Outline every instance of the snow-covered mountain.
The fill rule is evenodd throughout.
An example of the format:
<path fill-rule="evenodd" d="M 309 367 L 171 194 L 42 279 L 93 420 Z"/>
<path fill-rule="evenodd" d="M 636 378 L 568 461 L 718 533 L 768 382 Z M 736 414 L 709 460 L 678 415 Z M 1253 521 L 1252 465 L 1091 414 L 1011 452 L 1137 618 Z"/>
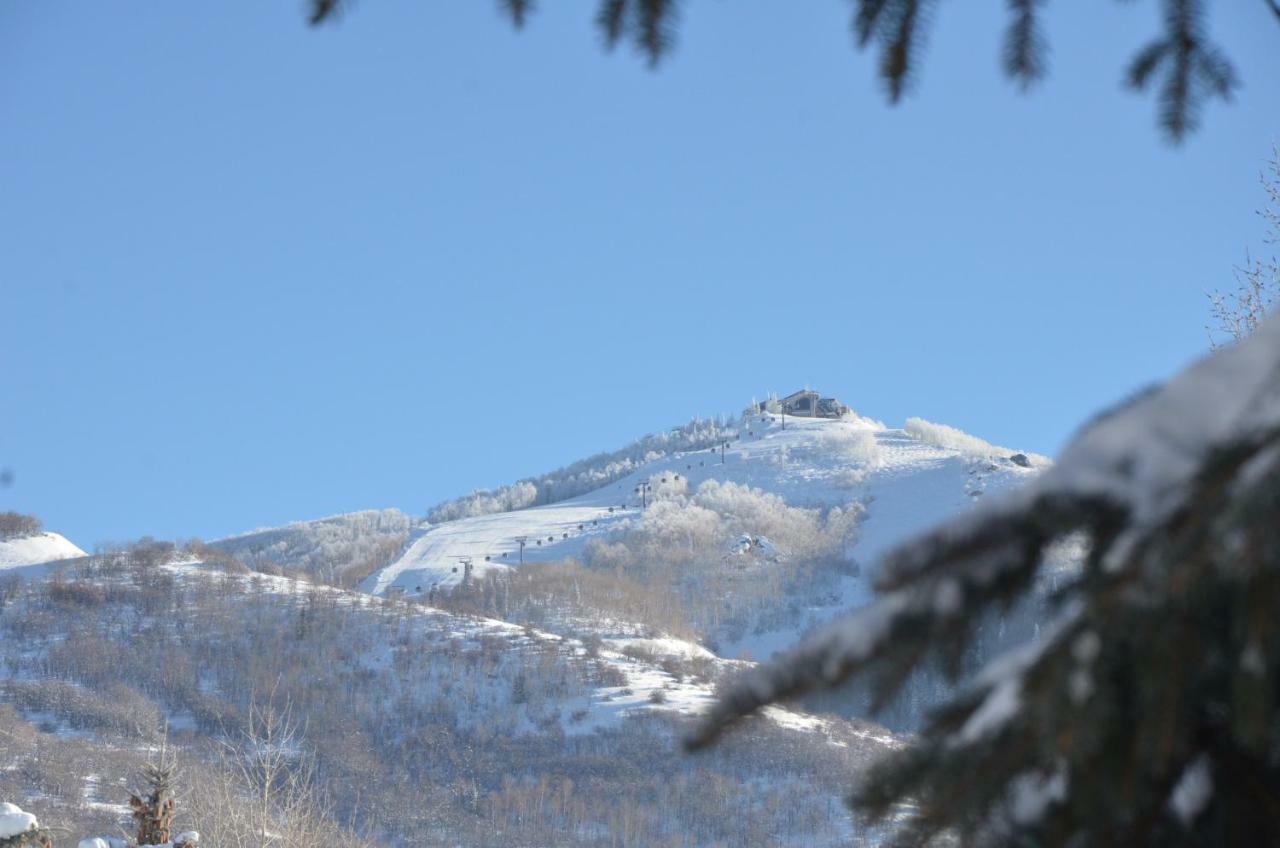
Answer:
<path fill-rule="evenodd" d="M 425 826 L 444 844 L 598 844 L 605 835 L 629 831 L 628 843 L 841 845 L 876 838 L 843 813 L 837 792 L 847 778 L 904 741 L 866 716 L 858 699 L 769 709 L 748 741 L 731 742 L 711 760 L 681 757 L 675 750 L 684 728 L 709 705 L 722 681 L 870 597 L 877 557 L 913 534 L 1033 477 L 1049 463 L 916 418 L 894 428 L 850 413 L 838 419 L 785 418 L 756 409 L 738 418 L 699 422 L 492 492 L 474 492 L 431 510 L 432 522 L 394 510 L 360 512 L 269 528 L 186 548 L 152 544 L 90 557 L 75 569 L 75 581 L 30 581 L 0 617 L 0 651 L 20 659 L 0 674 L 0 693 L 16 706 L 0 713 L 0 732 L 31 736 L 37 725 L 79 756 L 114 756 L 161 732 L 195 758 L 208 740 L 253 715 L 253 693 L 274 692 L 295 710 L 341 821 L 352 821 L 390 845 L 416 845 Z M 36 563 L 84 554 L 54 533 L 0 544 L 0 563 Z M 118 810 L 72 776 L 58 815 L 105 828 Z M 925 680 L 911 695 L 910 711 L 876 721 L 909 729 L 940 683 Z"/>
<path fill-rule="evenodd" d="M 533 565 L 572 561 L 601 567 L 611 545 L 638 545 L 638 534 L 651 537 L 701 516 L 708 507 L 735 531 L 714 550 L 700 537 L 701 566 L 687 570 L 693 581 L 699 571 L 729 570 L 716 563 L 738 549 L 737 566 L 761 560 L 759 544 L 742 547 L 741 538 L 764 540 L 773 563 L 806 558 L 793 550 L 775 551 L 759 513 L 770 504 L 755 503 L 745 510 L 724 502 L 747 492 L 819 517 L 835 510 L 857 511 L 855 526 L 836 550 L 824 551 L 823 560 L 840 559 L 839 568 L 819 574 L 806 598 L 792 591 L 790 614 L 745 615 L 718 632 L 694 620 L 684 635 L 698 634 L 722 656 L 764 658 L 835 615 L 869 600 L 876 559 L 893 546 L 1006 488 L 1020 484 L 1050 464 L 1046 458 L 996 446 L 955 429 L 913 417 L 898 428 L 850 413 L 839 419 L 787 417 L 752 410 L 735 419 L 695 421 L 662 437 L 643 437 L 622 450 L 577 462 L 563 470 L 491 492 L 478 492 L 432 509 L 437 523 L 413 519 L 398 510 L 367 511 L 254 531 L 208 543 L 210 547 L 236 557 L 257 571 L 302 570 L 326 582 L 355 587 L 370 594 L 433 601 L 465 584 Z M 555 502 L 523 507 L 587 485 L 590 480 L 607 481 L 596 488 Z M 781 569 L 757 568 L 761 579 L 780 580 Z"/>
<path fill-rule="evenodd" d="M 364 580 L 360 588 L 377 595 L 425 596 L 460 585 L 469 572 L 473 579 L 526 564 L 584 558 L 592 544 L 621 537 L 645 519 L 645 506 L 663 498 L 664 485 L 689 495 L 727 482 L 778 496 L 789 506 L 821 510 L 857 504 L 863 514 L 843 553 L 859 573 L 842 580 L 839 595 L 791 626 L 742 639 L 727 647 L 729 656 L 745 651 L 758 658 L 792 641 L 797 634 L 868 598 L 871 571 L 878 556 L 893 546 L 998 491 L 1024 481 L 1049 463 L 1044 458 L 1000 448 L 953 429 L 914 418 L 898 429 L 855 415 L 836 420 L 758 415 L 743 416 L 724 447 L 682 452 L 639 464 L 633 471 L 601 488 L 556 503 L 420 526 L 414 530 L 402 555 Z"/>

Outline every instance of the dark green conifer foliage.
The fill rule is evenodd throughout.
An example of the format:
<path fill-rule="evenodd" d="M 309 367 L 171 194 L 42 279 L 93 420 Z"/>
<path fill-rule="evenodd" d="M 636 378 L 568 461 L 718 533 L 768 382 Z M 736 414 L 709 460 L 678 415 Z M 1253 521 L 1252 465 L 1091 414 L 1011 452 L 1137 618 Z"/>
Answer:
<path fill-rule="evenodd" d="M 1170 140 L 1178 142 L 1197 127 L 1204 102 L 1213 96 L 1228 101 L 1238 82 L 1232 63 L 1204 34 L 1209 0 L 1155 0 L 1161 4 L 1162 33 L 1135 56 L 1127 72 L 1127 83 L 1136 90 L 1158 87 L 1159 123 Z M 890 101 L 896 103 L 906 93 L 915 74 L 937 0 L 850 0 L 853 7 L 851 27 L 857 45 L 864 49 L 875 43 L 879 51 L 878 71 Z M 653 68 L 669 53 L 675 44 L 681 0 L 599 0 L 595 22 L 608 49 L 629 41 Z M 1006 0 L 1011 20 L 1005 35 L 1002 62 L 1006 74 L 1025 90 L 1044 77 L 1048 69 L 1048 42 L 1040 26 L 1040 15 L 1048 0 Z M 536 6 L 534 0 L 498 0 L 500 9 L 517 28 L 523 28 Z M 314 25 L 336 18 L 350 0 L 310 0 L 309 21 Z M 1280 0 L 1261 0 L 1273 12 L 1280 21 Z"/>
<path fill-rule="evenodd" d="M 1036 643 L 989 666 L 934 715 L 913 747 L 888 757 L 857 782 L 851 801 L 860 814 L 883 821 L 910 809 L 894 844 L 919 847 L 945 835 L 978 846 L 1139 846 L 1280 845 L 1280 415 L 1280 318 L 1271 318 L 1254 336 L 1205 360 L 1163 389 L 1155 390 L 1094 421 L 1030 490 L 945 526 L 891 554 L 883 564 L 882 600 L 739 681 L 725 693 L 688 742 L 694 749 L 708 745 L 733 724 L 766 704 L 864 677 L 884 703 L 920 665 L 937 661 L 955 678 L 980 622 L 1042 587 L 1047 551 L 1065 540 L 1083 543 L 1083 562 L 1052 595 L 1053 620 Z"/>
<path fill-rule="evenodd" d="M 1131 63 L 1128 74 L 1130 85 L 1136 89 L 1144 89 L 1160 71 L 1165 77 L 1160 86 L 1160 123 L 1171 138 L 1179 139 L 1198 126 L 1200 108 L 1207 97 L 1215 95 L 1228 100 L 1237 83 L 1232 65 L 1218 49 L 1207 41 L 1203 31 L 1204 0 L 1162 0 L 1165 32 L 1141 51 Z"/>
<path fill-rule="evenodd" d="M 1003 61 L 1006 74 L 1013 79 L 1025 90 L 1045 76 L 1047 72 L 1047 42 L 1039 26 L 1038 13 L 1045 0 L 1008 0 L 1012 19 L 1005 36 Z"/>

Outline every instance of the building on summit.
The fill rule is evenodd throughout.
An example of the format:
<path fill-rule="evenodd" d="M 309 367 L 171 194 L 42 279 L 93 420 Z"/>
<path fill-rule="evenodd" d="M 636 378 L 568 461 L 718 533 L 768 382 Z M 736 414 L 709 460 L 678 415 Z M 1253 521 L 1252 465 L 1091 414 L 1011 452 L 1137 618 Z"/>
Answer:
<path fill-rule="evenodd" d="M 754 413 L 779 413 L 797 417 L 807 417 L 837 419 L 851 412 L 850 408 L 834 398 L 821 396 L 818 392 L 807 389 L 803 389 L 781 399 L 773 397 L 754 405 Z"/>

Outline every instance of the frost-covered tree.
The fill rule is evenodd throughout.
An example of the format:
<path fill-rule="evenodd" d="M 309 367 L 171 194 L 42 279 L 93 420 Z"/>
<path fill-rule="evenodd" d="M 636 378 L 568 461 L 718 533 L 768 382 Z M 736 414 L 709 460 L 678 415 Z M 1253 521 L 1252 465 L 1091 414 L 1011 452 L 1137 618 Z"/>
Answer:
<path fill-rule="evenodd" d="M 595 455 L 549 473 L 491 490 L 477 490 L 465 496 L 433 506 L 426 515 L 430 523 L 441 523 L 462 518 L 524 509 L 539 503 L 551 503 L 568 499 L 603 487 L 630 474 L 640 466 L 677 453 L 702 450 L 722 444 L 737 435 L 733 423 L 726 419 L 710 419 L 694 418 L 685 424 L 667 431 L 647 435 L 618 450 Z"/>
<path fill-rule="evenodd" d="M 1222 340 L 1235 342 L 1253 332 L 1266 315 L 1280 300 L 1280 260 L 1272 256 L 1264 259 L 1247 257 L 1245 265 L 1236 269 L 1236 289 L 1229 293 L 1214 292 L 1210 294 L 1211 315 L 1216 326 L 1207 327 L 1211 345 L 1215 350 Z M 1275 148 L 1261 180 L 1268 202 L 1258 213 L 1266 223 L 1267 231 L 1264 242 L 1269 245 L 1280 243 L 1280 148 Z"/>
<path fill-rule="evenodd" d="M 1160 125 L 1170 139 L 1178 141 L 1197 127 L 1201 107 L 1211 96 L 1227 100 L 1238 84 L 1233 65 L 1205 33 L 1210 0 L 1159 0 L 1162 31 L 1134 56 L 1126 73 L 1127 83 L 1136 90 L 1158 87 Z M 860 50 L 875 45 L 879 50 L 878 72 L 890 101 L 897 103 L 908 90 L 917 70 L 939 0 L 852 0 L 852 32 Z M 682 5 L 681 0 L 598 0 L 596 23 L 609 49 L 625 42 L 630 44 L 655 67 L 674 47 Z M 1009 21 L 1004 38 L 1002 64 L 1004 72 L 1022 88 L 1029 88 L 1048 74 L 1048 43 L 1041 24 L 1047 0 L 1007 0 Z M 310 21 L 314 26 L 335 18 L 352 0 L 310 0 Z M 517 28 L 522 28 L 537 5 L 536 0 L 499 0 L 499 5 Z M 1280 0 L 1261 0 L 1257 10 L 1269 9 L 1280 22 Z"/>
<path fill-rule="evenodd" d="M 689 740 L 692 748 L 708 745 L 734 722 L 773 702 L 867 677 L 884 703 L 914 670 L 936 661 L 955 678 L 982 618 L 1012 605 L 1035 588 L 1051 546 L 1066 538 L 1086 541 L 1084 562 L 1053 596 L 1054 618 L 1034 644 L 995 659 L 932 717 L 914 745 L 883 760 L 857 783 L 851 803 L 872 819 L 901 818 L 896 845 L 920 846 L 948 833 L 968 844 L 1000 846 L 1179 846 L 1280 844 L 1280 438 L 1280 320 L 1277 316 L 1239 344 L 1222 349 L 1177 377 L 1093 421 L 1033 484 L 901 547 L 880 565 L 880 599 L 731 685 Z"/>

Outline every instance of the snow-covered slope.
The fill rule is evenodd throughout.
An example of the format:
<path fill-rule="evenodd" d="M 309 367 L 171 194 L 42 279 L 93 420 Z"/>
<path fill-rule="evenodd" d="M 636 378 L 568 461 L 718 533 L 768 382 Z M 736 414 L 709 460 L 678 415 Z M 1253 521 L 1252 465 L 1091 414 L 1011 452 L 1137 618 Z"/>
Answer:
<path fill-rule="evenodd" d="M 571 659 L 584 660 L 588 657 L 616 674 L 617 685 L 601 686 L 559 705 L 564 713 L 561 731 L 567 735 L 577 735 L 616 725 L 635 714 L 654 713 L 693 716 L 704 713 L 715 697 L 711 683 L 672 673 L 661 661 L 668 658 L 715 660 L 715 656 L 698 645 L 669 637 L 661 639 L 611 639 L 600 642 L 591 652 L 581 640 L 481 616 L 460 615 L 417 604 L 391 608 L 407 621 L 426 623 L 436 632 L 444 632 L 449 640 L 502 645 L 505 651 L 532 651 L 559 650 Z M 196 559 L 178 559 L 162 567 L 180 579 L 209 581 L 233 579 L 260 595 L 276 595 L 301 599 L 323 596 L 332 605 L 367 611 L 371 615 L 388 615 L 384 602 L 362 593 L 258 574 L 228 579 Z M 776 707 L 764 713 L 765 718 L 783 728 L 804 732 L 835 733 L 837 724 L 788 707 Z M 881 729 L 854 731 L 843 729 L 875 746 L 895 747 L 902 743 Z M 719 660 L 718 667 L 734 668 L 742 664 Z M 383 644 L 378 652 L 391 649 Z"/>
<path fill-rule="evenodd" d="M 331 785 L 362 787 L 342 817 L 368 815 L 372 826 L 398 828 L 399 838 L 379 839 L 385 845 L 422 845 L 420 823 L 386 812 L 406 796 L 410 807 L 433 804 L 431 833 L 450 835 L 442 844 L 494 844 L 490 834 L 499 830 L 504 845 L 562 845 L 554 829 L 540 838 L 516 838 L 482 818 L 487 835 L 456 835 L 476 817 L 461 814 L 469 803 L 500 811 L 506 791 L 534 785 L 547 774 L 571 777 L 579 804 L 611 811 L 637 791 L 648 798 L 677 778 L 693 788 L 714 781 L 722 787 L 707 808 L 726 818 L 776 803 L 779 789 L 795 789 L 791 810 L 812 801 L 821 818 L 807 814 L 807 830 L 796 836 L 794 822 L 780 822 L 764 845 L 848 845 L 849 831 L 831 774 L 849 772 L 903 743 L 878 724 L 809 715 L 793 707 L 769 710 L 756 730 L 779 746 L 766 761 L 746 749 L 707 761 L 678 758 L 674 750 L 689 719 L 707 711 L 719 679 L 741 666 L 677 639 L 584 639 L 492 618 L 360 593 L 293 578 L 228 569 L 225 557 L 204 563 L 199 547 L 177 552 L 167 561 L 107 554 L 77 570 L 76 584 L 48 583 L 19 594 L 0 620 L 0 654 L 11 660 L 0 682 L 0 698 L 13 707 L 2 730 L 20 740 L 41 737 L 82 753 L 51 758 L 47 744 L 13 752 L 10 784 L 25 788 L 28 774 L 39 774 L 54 790 L 62 822 L 70 809 L 94 816 L 94 830 L 105 829 L 118 807 L 92 800 L 124 782 L 114 776 L 137 772 L 105 754 L 143 749 L 163 731 L 191 773 L 218 774 L 219 764 L 199 759 L 211 739 L 224 740 L 229 722 L 246 719 L 255 680 L 276 681 L 300 729 L 295 751 L 357 766 Z M 164 672 L 136 652 L 120 620 L 137 621 L 166 667 L 184 670 L 178 684 L 146 696 L 141 688 Z M 653 837 L 635 844 L 664 844 L 659 833 L 688 829 L 659 795 Z M 449 777 L 463 768 L 472 781 L 471 797 L 454 800 Z M 757 844 L 753 839 L 684 838 L 685 844 Z M 574 844 L 597 844 L 597 834 L 614 832 L 611 818 Z M 40 794 L 41 816 L 52 817 L 50 794 Z M 105 763 L 90 775 L 77 762 Z"/>
<path fill-rule="evenodd" d="M 288 693 L 333 764 L 350 760 L 343 739 L 358 739 L 371 766 L 357 773 L 386 799 L 451 785 L 453 761 L 482 764 L 471 786 L 501 786 L 483 797 L 495 811 L 549 773 L 562 771 L 606 812 L 636 780 L 664 817 L 671 803 L 659 791 L 689 768 L 691 785 L 706 781 L 705 764 L 685 765 L 667 752 L 688 720 L 705 713 L 724 681 L 846 610 L 868 601 L 877 556 L 917 532 L 971 508 L 995 491 L 1033 479 L 1048 461 L 998 448 L 952 429 L 911 418 L 901 430 L 854 416 L 839 421 L 755 416 L 715 424 L 727 429 L 723 449 L 671 450 L 609 465 L 607 485 L 556 503 L 426 524 L 394 510 L 356 513 L 262 530 L 180 550 L 163 562 L 142 551 L 121 551 L 76 569 L 79 586 L 48 583 L 50 592 L 82 591 L 94 604 L 66 609 L 67 621 L 42 616 L 43 637 L 9 632 L 25 663 L 5 684 L 42 710 L 44 660 L 91 616 L 110 643 L 115 620 L 152 620 L 194 675 L 157 705 L 190 742 L 225 725 L 255 680 L 287 679 Z M 895 731 L 915 727 L 908 717 L 873 725 L 854 701 L 770 708 L 756 729 L 778 743 L 767 763 L 753 750 L 716 758 L 723 786 L 735 787 L 738 808 L 718 803 L 712 818 L 740 816 L 731 810 L 827 808 L 839 819 L 839 799 L 821 792 L 904 742 Z M 84 553 L 54 533 L 0 545 L 0 567 L 76 557 Z M 760 844 L 847 844 L 854 838 L 847 822 L 817 819 L 810 833 Z M 138 664 L 111 681 L 140 689 L 151 666 Z M 155 593 L 106 591 L 142 579 L 154 582 Z M 740 837 L 688 838 L 689 844 L 750 844 Z M 63 684 L 98 692 L 103 681 L 88 675 Z M 427 763 L 435 770 L 404 781 L 408 763 Z M 626 772 L 597 774 L 596 763 L 627 763 Z M 97 674 L 98 653 L 73 667 Z M 158 598 L 183 614 L 144 609 Z M 686 557 L 650 567 L 675 547 Z M 553 839 L 529 837 L 511 844 L 557 844 Z M 118 657 L 133 657 L 129 644 L 120 642 Z M 512 579 L 482 579 L 490 572 L 510 573 Z M 475 584 L 457 592 L 469 571 Z M 34 591 L 19 603 L 41 603 Z"/>
<path fill-rule="evenodd" d="M 789 418 L 784 428 L 779 418 L 758 415 L 742 419 L 737 437 L 725 450 L 679 453 L 638 466 L 632 473 L 600 489 L 562 502 L 510 512 L 466 518 L 415 530 L 402 556 L 367 579 L 360 588 L 374 594 L 401 593 L 413 596 L 458 585 L 465 577 L 464 559 L 470 559 L 475 577 L 492 570 L 516 567 L 522 562 L 519 539 L 524 538 L 523 562 L 545 562 L 577 557 L 591 538 L 606 538 L 640 516 L 645 497 L 636 490 L 645 481 L 685 481 L 690 492 L 707 480 L 730 481 L 779 495 L 792 506 L 829 507 L 861 501 L 867 511 L 849 555 L 863 566 L 863 577 L 846 581 L 841 601 L 828 611 L 817 611 L 803 623 L 803 630 L 868 597 L 869 571 L 880 554 L 918 532 L 962 511 L 988 493 L 1033 477 L 1048 460 L 1011 454 L 954 430 L 930 426 L 913 418 L 910 431 L 855 417 L 839 421 Z M 793 640 L 796 629 L 757 635 L 731 648 L 759 657 Z"/>
<path fill-rule="evenodd" d="M 58 533 L 43 532 L 29 536 L 0 541 L 0 571 L 45 564 L 87 556 L 86 552 Z"/>
<path fill-rule="evenodd" d="M 210 542 L 208 546 L 239 558 L 252 568 L 262 570 L 272 565 L 305 571 L 333 583 L 350 570 L 367 570 L 383 565 L 400 551 L 414 523 L 411 517 L 396 509 L 362 511 L 289 524 L 282 527 L 260 529 Z"/>

